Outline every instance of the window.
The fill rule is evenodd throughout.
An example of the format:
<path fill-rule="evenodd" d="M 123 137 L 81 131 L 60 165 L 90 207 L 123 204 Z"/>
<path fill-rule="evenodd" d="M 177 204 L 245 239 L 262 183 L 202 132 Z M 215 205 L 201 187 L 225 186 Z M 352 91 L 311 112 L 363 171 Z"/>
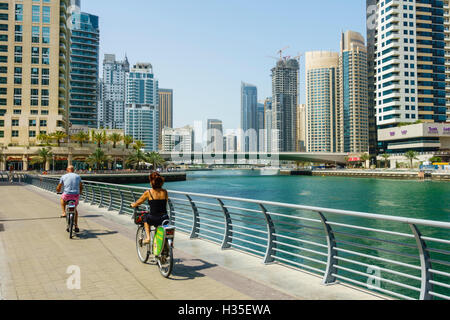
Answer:
<path fill-rule="evenodd" d="M 4 127 L 4 120 L 0 120 L 0 127 Z"/>
<path fill-rule="evenodd" d="M 49 90 L 47 89 L 42 89 L 41 92 L 41 106 L 49 106 Z"/>
<path fill-rule="evenodd" d="M 42 72 L 42 76 L 41 83 L 43 85 L 49 85 L 49 69 L 47 69 L 43 68 L 41 72 Z"/>
<path fill-rule="evenodd" d="M 21 51 L 23 51 L 22 46 L 15 46 L 15 63 L 22 63 L 22 58 L 23 56 L 22 57 L 23 52 Z"/>
<path fill-rule="evenodd" d="M 29 137 L 31 138 L 35 138 L 36 136 L 36 131 L 29 131 Z"/>
<path fill-rule="evenodd" d="M 40 127 L 46 127 L 47 125 L 47 120 L 40 120 Z"/>
<path fill-rule="evenodd" d="M 42 12 L 42 22 L 45 23 L 50 23 L 50 7 L 46 6 L 44 6 Z"/>
<path fill-rule="evenodd" d="M 11 121 L 11 125 L 14 127 L 18 127 L 19 125 L 19 119 L 12 119 Z"/>
<path fill-rule="evenodd" d="M 15 25 L 15 41 L 18 42 L 22 42 L 23 40 L 23 26 L 21 25 Z"/>
<path fill-rule="evenodd" d="M 0 131 L 0 138 L 4 138 L 4 131 Z"/>
<path fill-rule="evenodd" d="M 40 21 L 40 6 L 33 5 L 32 8 L 32 22 L 35 23 L 39 23 Z"/>
<path fill-rule="evenodd" d="M 42 43 L 47 44 L 51 43 L 50 42 L 50 28 L 48 27 L 43 27 L 42 30 Z"/>
<path fill-rule="evenodd" d="M 39 69 L 37 68 L 31 68 L 31 84 L 34 85 L 38 85 L 39 83 Z"/>
<path fill-rule="evenodd" d="M 31 57 L 31 63 L 34 64 L 39 64 L 39 47 L 32 47 L 31 50 L 32 48 Z"/>
<path fill-rule="evenodd" d="M 39 90 L 37 89 L 31 89 L 31 106 L 38 106 L 39 104 Z"/>
<path fill-rule="evenodd" d="M 23 21 L 23 4 L 16 4 L 15 7 L 15 20 L 21 22 Z"/>
<path fill-rule="evenodd" d="M 42 64 L 49 65 L 50 63 L 50 49 L 48 48 L 42 48 Z"/>
<path fill-rule="evenodd" d="M 12 133 L 12 137 L 19 137 L 19 131 L 15 130 L 13 130 Z"/>
<path fill-rule="evenodd" d="M 40 27 L 38 26 L 33 26 L 32 29 L 32 43 L 39 43 L 40 41 Z"/>

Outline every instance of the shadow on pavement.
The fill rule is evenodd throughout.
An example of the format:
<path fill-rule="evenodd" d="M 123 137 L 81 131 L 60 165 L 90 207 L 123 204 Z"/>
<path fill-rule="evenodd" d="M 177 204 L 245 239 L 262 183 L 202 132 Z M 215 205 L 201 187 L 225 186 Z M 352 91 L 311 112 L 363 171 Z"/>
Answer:
<path fill-rule="evenodd" d="M 81 230 L 80 232 L 76 234 L 76 238 L 83 240 L 92 239 L 104 236 L 106 236 L 119 233 L 117 231 L 113 231 L 97 230 Z"/>
<path fill-rule="evenodd" d="M 209 263 L 203 260 L 199 259 L 188 259 L 184 260 L 178 259 L 174 259 L 174 265 L 172 275 L 169 280 L 177 281 L 181 281 L 190 280 L 198 278 L 205 277 L 205 274 L 201 272 L 203 270 L 213 268 L 219 265 Z"/>
<path fill-rule="evenodd" d="M 0 222 L 11 222 L 28 221 L 47 220 L 59 220 L 62 218 L 58 217 L 48 217 L 46 218 L 27 218 L 9 219 L 0 219 Z"/>

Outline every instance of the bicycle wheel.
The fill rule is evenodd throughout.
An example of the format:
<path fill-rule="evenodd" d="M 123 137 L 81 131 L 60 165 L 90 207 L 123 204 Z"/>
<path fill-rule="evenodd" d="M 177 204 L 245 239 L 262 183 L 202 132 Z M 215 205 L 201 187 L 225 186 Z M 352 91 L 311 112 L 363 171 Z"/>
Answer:
<path fill-rule="evenodd" d="M 71 239 L 73 238 L 73 234 L 74 220 L 74 216 L 71 212 L 69 215 L 69 238 Z"/>
<path fill-rule="evenodd" d="M 157 261 L 161 275 L 166 278 L 167 278 L 171 275 L 173 267 L 173 250 L 171 246 L 166 242 L 165 247 L 161 256 L 157 258 Z"/>
<path fill-rule="evenodd" d="M 143 242 L 146 238 L 146 234 L 145 229 L 143 226 L 139 226 L 137 230 L 136 237 L 136 244 L 137 252 L 139 260 L 143 263 L 145 263 L 149 260 L 150 252 L 149 245 L 144 245 Z"/>

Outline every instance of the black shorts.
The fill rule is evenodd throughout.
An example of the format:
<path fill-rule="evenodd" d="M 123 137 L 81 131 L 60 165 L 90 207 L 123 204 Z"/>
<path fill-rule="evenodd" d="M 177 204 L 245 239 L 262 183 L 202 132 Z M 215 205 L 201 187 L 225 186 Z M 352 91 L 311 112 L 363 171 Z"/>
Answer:
<path fill-rule="evenodd" d="M 169 216 L 166 214 L 162 216 L 155 216 L 148 214 L 144 216 L 144 222 L 150 225 L 151 226 L 157 227 L 161 225 L 164 220 L 169 220 Z"/>

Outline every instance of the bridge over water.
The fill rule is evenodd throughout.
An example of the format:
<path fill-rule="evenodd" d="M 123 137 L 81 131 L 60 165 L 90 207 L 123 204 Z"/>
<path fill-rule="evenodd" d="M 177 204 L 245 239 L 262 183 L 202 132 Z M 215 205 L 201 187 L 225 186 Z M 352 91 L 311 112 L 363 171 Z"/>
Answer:
<path fill-rule="evenodd" d="M 142 264 L 137 259 L 134 241 L 136 227 L 131 223 L 129 205 L 143 192 L 143 188 L 86 181 L 80 211 L 82 216 L 80 224 L 81 232 L 77 239 L 70 241 L 64 230 L 64 222 L 58 219 L 59 211 L 58 197 L 54 191 L 58 179 L 25 176 L 28 185 L 10 184 L 0 185 L 0 257 L 0 271 L 3 276 L 0 291 L 6 299 L 143 299 L 235 300 L 240 299 L 390 299 L 449 299 L 450 259 L 450 223 L 370 214 L 246 199 L 170 191 L 169 206 L 172 224 L 177 226 L 174 274 L 170 280 L 161 278 L 156 267 Z M 81 290 L 68 290 L 66 284 L 68 266 L 81 267 Z"/>
<path fill-rule="evenodd" d="M 221 161 L 232 163 L 235 163 L 239 160 L 268 160 L 291 161 L 306 162 L 338 164 L 345 164 L 349 153 L 328 153 L 324 152 L 316 153 L 287 152 L 273 153 L 239 152 L 225 152 L 221 153 L 195 152 L 186 153 L 170 152 L 160 152 L 161 156 L 166 160 L 175 161 L 192 161 L 196 160 L 204 162 Z"/>

